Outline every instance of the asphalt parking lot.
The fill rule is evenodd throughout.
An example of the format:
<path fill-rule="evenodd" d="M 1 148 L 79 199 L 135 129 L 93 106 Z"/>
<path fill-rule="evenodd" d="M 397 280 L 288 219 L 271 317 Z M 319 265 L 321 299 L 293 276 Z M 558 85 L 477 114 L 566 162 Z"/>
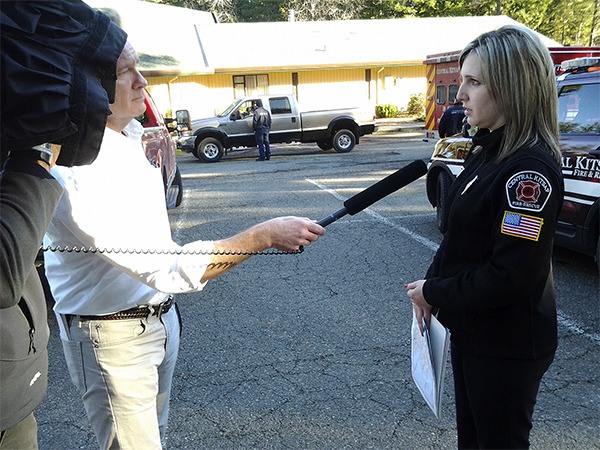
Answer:
<path fill-rule="evenodd" d="M 402 285 L 423 276 L 441 238 L 435 226 L 435 213 L 424 196 L 424 179 L 420 179 L 355 216 L 347 216 L 328 226 L 326 235 L 299 255 L 256 256 L 222 277 L 209 283 L 203 292 L 177 296 L 184 326 L 171 406 L 169 449 L 447 449 L 456 447 L 451 371 L 447 371 L 440 419 L 436 419 L 421 398 L 410 376 L 410 309 Z M 407 129 L 368 136 L 349 154 L 326 153 L 311 145 L 274 147 L 271 162 L 255 162 L 255 149 L 232 153 L 216 164 L 202 164 L 186 153 L 178 157 L 185 190 L 182 207 L 169 212 L 176 241 L 223 238 L 266 218 L 290 214 L 320 219 L 340 208 L 343 201 L 413 160 L 428 158 L 434 143 L 422 141 L 422 132 Z M 541 387 L 531 439 L 533 449 L 600 449 L 600 383 L 598 365 L 600 338 L 599 272 L 590 258 L 557 248 L 554 261 L 559 313 L 559 352 Z M 67 374 L 54 320 L 51 316 L 50 381 L 48 396 L 38 412 L 41 450 L 97 448 L 78 396 Z"/>

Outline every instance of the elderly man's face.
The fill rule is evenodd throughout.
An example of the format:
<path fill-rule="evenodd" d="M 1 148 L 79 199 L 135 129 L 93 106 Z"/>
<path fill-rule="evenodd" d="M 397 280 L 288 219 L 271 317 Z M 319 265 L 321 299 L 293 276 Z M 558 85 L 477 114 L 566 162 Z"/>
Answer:
<path fill-rule="evenodd" d="M 145 111 L 144 94 L 144 89 L 148 84 L 137 68 L 137 64 L 139 59 L 131 44 L 127 42 L 117 62 L 117 76 L 115 94 L 115 102 L 109 105 L 112 114 L 108 117 L 107 126 L 112 129 L 120 133 L 131 120 Z"/>

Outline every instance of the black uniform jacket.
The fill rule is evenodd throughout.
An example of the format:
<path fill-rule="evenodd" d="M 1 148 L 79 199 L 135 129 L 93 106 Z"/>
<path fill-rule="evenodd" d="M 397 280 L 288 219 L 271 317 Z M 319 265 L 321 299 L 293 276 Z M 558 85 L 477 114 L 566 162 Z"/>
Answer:
<path fill-rule="evenodd" d="M 460 105 L 453 105 L 445 111 L 440 120 L 438 127 L 438 131 L 440 138 L 452 136 L 461 132 L 465 116 L 464 112 L 464 108 L 461 103 Z"/>
<path fill-rule="evenodd" d="M 259 129 L 270 129 L 271 125 L 271 116 L 269 112 L 263 107 L 259 107 L 254 111 L 253 116 L 253 128 L 255 132 Z"/>
<path fill-rule="evenodd" d="M 426 301 L 431 305 L 439 308 L 438 319 L 451 330 L 451 339 L 465 353 L 496 358 L 535 359 L 553 354 L 557 345 L 556 310 L 551 263 L 554 232 L 563 197 L 562 171 L 545 144 L 541 143 L 529 148 L 522 148 L 500 163 L 495 162 L 504 128 L 491 132 L 482 129 L 474 138 L 474 147 L 482 146 L 467 158 L 463 171 L 452 184 L 449 192 L 447 221 L 443 240 L 427 273 L 423 291 Z"/>

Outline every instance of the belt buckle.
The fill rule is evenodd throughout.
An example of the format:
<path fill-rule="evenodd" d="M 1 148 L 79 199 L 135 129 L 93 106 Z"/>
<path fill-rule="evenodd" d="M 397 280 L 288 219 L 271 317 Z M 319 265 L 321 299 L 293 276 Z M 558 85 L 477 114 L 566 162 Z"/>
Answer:
<path fill-rule="evenodd" d="M 156 315 L 159 320 L 160 320 L 163 314 L 163 313 L 168 312 L 173 301 L 173 297 L 171 294 L 165 301 L 160 304 L 156 306 L 150 306 L 151 310 L 151 315 Z"/>

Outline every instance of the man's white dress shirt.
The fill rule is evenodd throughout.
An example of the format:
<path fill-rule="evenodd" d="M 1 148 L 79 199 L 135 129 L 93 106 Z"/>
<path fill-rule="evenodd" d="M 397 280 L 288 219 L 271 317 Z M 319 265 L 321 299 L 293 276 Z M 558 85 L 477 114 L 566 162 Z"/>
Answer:
<path fill-rule="evenodd" d="M 44 245 L 109 249 L 103 253 L 45 252 L 46 273 L 56 303 L 54 309 L 58 314 L 89 315 L 102 315 L 124 310 L 143 304 L 155 304 L 164 301 L 169 294 L 201 290 L 205 286 L 200 281 L 211 258 L 210 254 L 177 255 L 175 251 L 203 250 L 209 253 L 213 248 L 213 241 L 197 241 L 181 246 L 173 242 L 166 206 L 161 171 L 150 164 L 146 157 L 141 142 L 142 126 L 134 119 L 121 134 L 106 128 L 98 158 L 90 165 L 67 168 L 55 166 L 51 173 L 63 186 L 65 191 L 46 234 Z M 149 254 L 152 250 L 173 251 L 166 254 Z M 140 252 L 121 252 L 120 249 Z"/>

